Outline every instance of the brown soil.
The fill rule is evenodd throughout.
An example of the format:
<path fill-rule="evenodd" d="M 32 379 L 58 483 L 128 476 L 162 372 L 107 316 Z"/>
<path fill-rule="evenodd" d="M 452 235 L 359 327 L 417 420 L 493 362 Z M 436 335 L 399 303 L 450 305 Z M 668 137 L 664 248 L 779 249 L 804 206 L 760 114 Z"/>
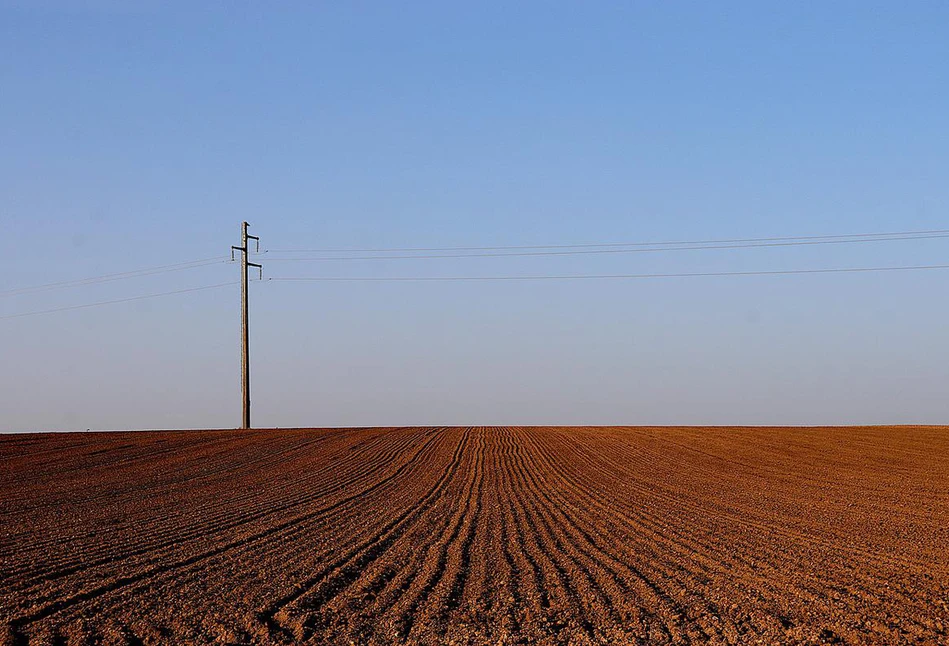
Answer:
<path fill-rule="evenodd" d="M 865 428 L 428 428 L 0 435 L 0 644 L 159 643 L 482 643 L 749 644 L 756 643 L 947 644 L 949 636 L 949 429 L 932 427 Z"/>

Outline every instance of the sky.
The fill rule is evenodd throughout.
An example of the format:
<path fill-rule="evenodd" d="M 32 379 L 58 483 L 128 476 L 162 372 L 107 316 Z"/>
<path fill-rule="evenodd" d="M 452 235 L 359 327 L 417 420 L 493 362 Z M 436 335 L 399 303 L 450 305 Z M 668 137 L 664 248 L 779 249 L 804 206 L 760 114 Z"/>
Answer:
<path fill-rule="evenodd" d="M 239 288 L 232 286 L 23 317 L 13 315 L 238 281 L 239 267 L 225 261 L 245 219 L 260 238 L 265 277 L 382 277 L 679 273 L 949 264 L 949 239 L 649 253 L 296 262 L 280 250 L 588 244 L 848 234 L 949 229 L 949 3 L 934 2 L 310 3 L 0 0 L 0 390 L 0 431 L 236 427 L 240 422 Z M 337 426 L 435 424 L 832 424 L 949 423 L 949 270 L 615 280 L 452 282 L 254 282 L 250 286 L 254 426 Z M 60 289 L 8 293 L 22 288 L 198 260 L 219 260 L 196 268 Z"/>

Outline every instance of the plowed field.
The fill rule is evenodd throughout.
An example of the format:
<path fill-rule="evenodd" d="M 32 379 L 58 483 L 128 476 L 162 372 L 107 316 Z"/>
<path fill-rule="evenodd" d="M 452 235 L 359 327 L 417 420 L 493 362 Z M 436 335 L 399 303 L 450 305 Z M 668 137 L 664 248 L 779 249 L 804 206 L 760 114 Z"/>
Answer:
<path fill-rule="evenodd" d="M 755 643 L 949 644 L 949 429 L 932 427 L 810 428 L 516 428 L 500 427 L 0 435 L 0 642 L 9 644 L 162 643 L 550 643 L 682 644 Z"/>

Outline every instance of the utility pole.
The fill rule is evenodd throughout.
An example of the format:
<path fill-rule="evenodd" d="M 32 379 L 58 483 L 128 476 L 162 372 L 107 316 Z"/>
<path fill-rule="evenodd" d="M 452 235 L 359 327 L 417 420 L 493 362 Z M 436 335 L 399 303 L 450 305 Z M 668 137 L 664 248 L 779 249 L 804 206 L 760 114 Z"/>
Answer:
<path fill-rule="evenodd" d="M 249 353 L 249 326 L 248 303 L 248 267 L 255 267 L 259 269 L 262 279 L 262 265 L 248 261 L 248 239 L 256 240 L 256 248 L 259 253 L 259 237 L 248 235 L 248 224 L 245 220 L 241 227 L 241 246 L 231 246 L 231 257 L 233 261 L 235 250 L 241 252 L 241 318 L 242 340 L 241 352 L 242 364 L 242 428 L 247 429 L 251 428 L 250 409 L 250 376 Z"/>

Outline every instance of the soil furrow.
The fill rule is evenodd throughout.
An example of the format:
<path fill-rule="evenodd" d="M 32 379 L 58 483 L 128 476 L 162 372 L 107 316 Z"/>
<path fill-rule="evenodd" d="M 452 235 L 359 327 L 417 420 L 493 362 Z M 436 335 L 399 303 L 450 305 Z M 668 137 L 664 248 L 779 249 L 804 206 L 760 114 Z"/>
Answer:
<path fill-rule="evenodd" d="M 54 434 L 0 436 L 0 646 L 40 644 L 384 644 L 949 644 L 949 427 L 777 428 L 545 427 L 330 429 Z"/>

